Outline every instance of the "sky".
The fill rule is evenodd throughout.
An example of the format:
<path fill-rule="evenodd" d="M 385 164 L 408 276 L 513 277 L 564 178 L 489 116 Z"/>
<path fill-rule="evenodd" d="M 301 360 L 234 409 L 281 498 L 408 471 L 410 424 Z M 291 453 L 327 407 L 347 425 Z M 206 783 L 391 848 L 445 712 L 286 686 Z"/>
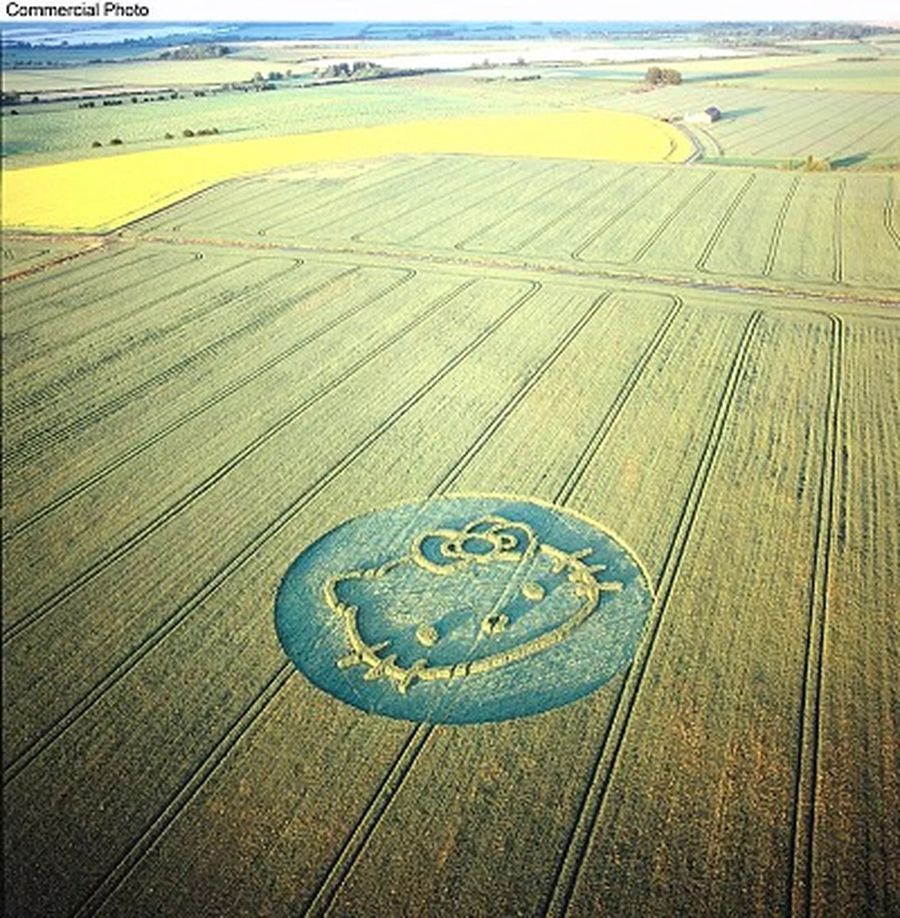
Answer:
<path fill-rule="evenodd" d="M 641 21 L 664 20 L 843 20 L 900 21 L 900 4 L 895 0 L 771 0 L 633 0 L 607 4 L 598 0 L 431 0 L 280 0 L 119 0 L 123 5 L 138 2 L 150 8 L 150 20 L 284 21 L 393 20 L 421 21 L 436 20 L 584 20 L 603 21 L 618 20 Z M 97 0 L 19 0 L 21 5 L 93 2 Z M 6 18 L 6 0 L 1 0 L 0 19 Z"/>

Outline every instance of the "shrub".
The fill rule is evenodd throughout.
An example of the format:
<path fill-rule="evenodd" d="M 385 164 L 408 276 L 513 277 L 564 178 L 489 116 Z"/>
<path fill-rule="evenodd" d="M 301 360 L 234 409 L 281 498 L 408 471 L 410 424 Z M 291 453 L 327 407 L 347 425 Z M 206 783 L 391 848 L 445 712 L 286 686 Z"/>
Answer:
<path fill-rule="evenodd" d="M 680 72 L 674 69 L 664 69 L 657 66 L 652 66 L 648 68 L 645 77 L 645 82 L 650 85 L 654 86 L 662 84 L 677 85 L 682 82 L 682 76 Z"/>
<path fill-rule="evenodd" d="M 117 137 L 110 140 L 110 145 L 112 146 L 116 146 L 124 144 L 122 139 Z"/>
<path fill-rule="evenodd" d="M 804 171 L 815 172 L 830 171 L 831 167 L 830 162 L 826 159 L 815 158 L 810 153 L 803 163 L 802 167 Z"/>

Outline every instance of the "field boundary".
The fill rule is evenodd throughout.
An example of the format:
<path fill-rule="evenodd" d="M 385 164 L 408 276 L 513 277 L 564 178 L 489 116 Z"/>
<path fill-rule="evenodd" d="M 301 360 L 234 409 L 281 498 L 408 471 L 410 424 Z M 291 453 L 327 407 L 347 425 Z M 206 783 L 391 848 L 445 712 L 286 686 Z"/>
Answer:
<path fill-rule="evenodd" d="M 561 261 L 555 260 L 520 260 L 507 253 L 488 253 L 489 258 L 469 249 L 456 255 L 448 251 L 376 248 L 369 246 L 341 244 L 281 244 L 194 237 L 172 239 L 156 236 L 141 236 L 142 241 L 170 245 L 186 244 L 253 249 L 275 252 L 293 252 L 325 258 L 351 259 L 374 259 L 377 263 L 392 264 L 411 262 L 451 270 L 484 269 L 507 272 L 516 276 L 537 274 L 582 281 L 612 282 L 650 288 L 661 286 L 715 293 L 775 297 L 785 300 L 811 301 L 818 304 L 811 309 L 821 313 L 821 302 L 856 304 L 892 308 L 900 306 L 900 298 L 888 299 L 890 288 L 836 289 L 829 283 L 796 284 L 782 287 L 760 284 L 760 276 L 748 276 L 746 282 L 730 284 L 712 275 L 670 275 L 654 273 L 638 273 L 616 267 L 614 263 Z M 783 308 L 780 304 L 773 304 L 773 308 Z"/>
<path fill-rule="evenodd" d="M 643 113 L 593 107 L 577 108 L 428 118 L 386 124 L 169 147 L 6 170 L 3 222 L 15 229 L 82 229 L 89 231 L 120 228 L 131 218 L 143 216 L 222 180 L 312 164 L 378 159 L 386 156 L 460 154 L 489 157 L 591 160 L 614 162 L 647 162 L 676 161 L 683 146 L 686 159 L 691 147 L 683 135 L 669 124 Z M 60 189 L 77 186 L 80 195 L 65 197 Z"/>
<path fill-rule="evenodd" d="M 135 242 L 130 242 L 118 251 L 114 251 L 107 256 L 110 260 L 118 258 L 129 253 L 137 253 L 141 255 L 135 261 L 127 264 L 129 267 L 150 259 L 157 253 L 151 252 L 141 252 Z M 95 279 L 109 271 L 109 264 L 103 266 L 103 270 L 76 280 L 67 288 L 68 292 L 85 283 Z M 24 283 L 16 286 L 16 292 L 29 290 L 38 284 L 42 282 L 43 278 L 38 278 L 29 283 Z M 105 242 L 90 250 L 90 253 L 102 251 L 112 240 L 109 236 Z M 70 271 L 76 269 L 81 266 L 77 265 L 67 267 L 59 274 L 64 277 Z M 35 266 L 34 275 L 46 269 L 54 265 Z M 4 278 L 2 282 L 6 283 L 11 278 Z M 87 251 L 80 254 L 89 254 Z"/>
<path fill-rule="evenodd" d="M 0 284 L 18 280 L 39 273 L 48 268 L 55 267 L 74 260 L 90 253 L 101 250 L 108 244 L 106 236 L 102 236 L 78 251 L 61 254 L 48 260 L 33 264 L 0 276 Z M 51 241 L 59 234 L 48 234 L 47 238 Z M 85 236 L 87 240 L 95 237 Z"/>

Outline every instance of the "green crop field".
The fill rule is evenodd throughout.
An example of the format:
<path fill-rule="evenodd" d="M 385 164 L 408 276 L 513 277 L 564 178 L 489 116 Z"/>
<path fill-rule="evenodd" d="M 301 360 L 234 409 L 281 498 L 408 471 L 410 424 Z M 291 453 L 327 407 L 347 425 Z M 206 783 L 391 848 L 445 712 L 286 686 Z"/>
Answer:
<path fill-rule="evenodd" d="M 82 156 L 89 118 L 125 117 L 150 147 L 149 110 L 207 118 L 259 136 L 463 113 L 601 106 L 663 116 L 718 104 L 724 119 L 694 131 L 703 154 L 679 164 L 432 153 L 287 167 L 222 182 L 101 235 L 2 234 L 4 906 L 8 916 L 379 915 L 896 915 L 900 910 L 900 707 L 896 609 L 900 598 L 900 190 L 897 92 L 800 89 L 794 69 L 838 67 L 839 45 L 803 46 L 795 65 L 762 56 L 746 80 L 737 62 L 694 62 L 683 85 L 634 93 L 603 77 L 540 66 L 541 81 L 481 83 L 467 72 L 254 95 L 228 94 L 85 112 L 60 103 L 22 107 L 7 168 Z M 833 161 L 820 171 L 784 167 L 811 154 Z"/>
<path fill-rule="evenodd" d="M 880 161 L 890 158 L 895 162 L 900 154 L 900 132 L 896 126 L 900 117 L 900 95 L 896 92 L 848 92 L 844 91 L 794 92 L 779 88 L 767 89 L 744 88 L 745 82 L 736 78 L 722 83 L 698 84 L 687 82 L 677 86 L 604 100 L 604 107 L 616 107 L 664 117 L 673 117 L 714 105 L 722 111 L 722 120 L 710 125 L 690 126 L 700 135 L 706 159 L 733 158 L 761 159 L 769 164 L 799 159 L 810 155 L 837 160 L 837 165 L 850 165 L 868 160 Z"/>
<path fill-rule="evenodd" d="M 108 141 L 116 136 L 124 141 L 124 149 L 145 149 L 173 145 L 164 136 L 172 133 L 181 143 L 183 131 L 215 126 L 222 136 L 239 139 L 357 127 L 414 120 L 434 116 L 479 113 L 512 113 L 556 108 L 557 91 L 547 98 L 541 83 L 480 84 L 470 79 L 461 81 L 441 74 L 407 80 L 377 81 L 303 89 L 297 86 L 250 94 L 238 91 L 210 92 L 200 97 L 175 85 L 175 93 L 150 93 L 146 103 L 131 103 L 133 92 L 121 92 L 122 105 L 105 107 L 98 101 L 95 108 L 81 109 L 76 101 L 17 106 L 18 116 L 10 116 L 11 106 L 3 106 L 3 151 L 14 163 L 46 162 L 108 154 Z M 95 139 L 105 146 L 98 151 L 90 146 Z M 566 107 L 572 107 L 573 98 L 570 94 Z"/>
<path fill-rule="evenodd" d="M 898 184 L 891 174 L 790 173 L 767 169 L 657 166 L 452 156 L 383 162 L 326 177 L 311 171 L 229 183 L 193 198 L 133 226 L 131 231 L 156 237 L 312 246 L 325 240 L 364 251 L 439 251 L 592 264 L 618 274 L 689 277 L 714 285 L 723 278 L 803 287 L 891 292 L 900 287 Z"/>

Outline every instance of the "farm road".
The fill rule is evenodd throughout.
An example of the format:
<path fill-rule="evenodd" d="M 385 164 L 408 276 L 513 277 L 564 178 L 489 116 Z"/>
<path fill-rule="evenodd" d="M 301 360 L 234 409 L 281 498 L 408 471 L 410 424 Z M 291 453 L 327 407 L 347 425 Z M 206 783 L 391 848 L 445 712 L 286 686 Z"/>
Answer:
<path fill-rule="evenodd" d="M 729 283 L 721 281 L 692 279 L 643 271 L 638 272 L 594 267 L 586 268 L 557 261 L 473 256 L 369 247 L 360 244 L 316 245 L 287 245 L 278 243 L 166 234 L 143 234 L 124 232 L 109 238 L 129 242 L 133 241 L 159 243 L 177 246 L 196 245 L 291 254 L 348 256 L 369 258 L 378 263 L 407 266 L 414 263 L 471 270 L 489 270 L 515 273 L 526 272 L 578 278 L 612 280 L 629 284 L 651 284 L 690 290 L 706 290 L 716 293 L 762 296 L 804 301 L 816 304 L 850 304 L 900 307 L 900 295 L 892 299 L 876 293 L 808 287 Z"/>

